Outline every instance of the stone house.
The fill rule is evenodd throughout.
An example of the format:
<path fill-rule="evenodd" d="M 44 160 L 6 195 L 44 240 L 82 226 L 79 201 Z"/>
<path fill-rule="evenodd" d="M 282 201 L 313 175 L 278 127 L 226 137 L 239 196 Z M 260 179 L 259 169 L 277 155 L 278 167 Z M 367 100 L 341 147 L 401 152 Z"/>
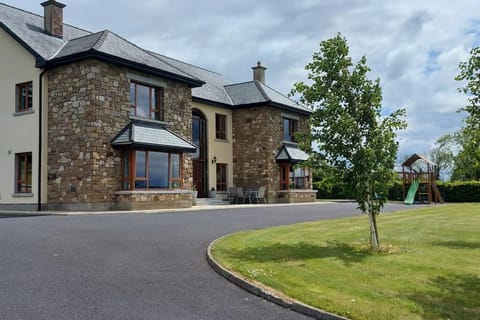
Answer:
<path fill-rule="evenodd" d="M 94 33 L 62 23 L 65 5 L 53 0 L 42 2 L 45 14 L 41 16 L 0 3 L 0 99 L 0 162 L 3 168 L 0 172 L 0 209 L 53 210 L 116 210 L 191 207 L 192 203 L 192 189 L 196 186 L 200 197 L 206 197 L 212 187 L 218 191 L 217 198 L 225 197 L 228 187 L 237 186 L 245 188 L 267 187 L 269 202 L 315 201 L 309 170 L 300 165 L 308 156 L 297 148 L 294 132 L 308 129 L 306 120 L 310 112 L 265 84 L 265 68 L 259 63 L 253 68 L 254 80 L 245 83 L 227 84 L 220 74 L 143 49 L 108 30 Z"/>

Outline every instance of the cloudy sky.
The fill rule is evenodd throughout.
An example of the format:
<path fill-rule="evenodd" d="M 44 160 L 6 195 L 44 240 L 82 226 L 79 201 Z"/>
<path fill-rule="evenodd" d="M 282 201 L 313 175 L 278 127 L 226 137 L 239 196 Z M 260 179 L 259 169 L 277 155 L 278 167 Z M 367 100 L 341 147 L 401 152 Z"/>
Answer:
<path fill-rule="evenodd" d="M 306 80 L 304 67 L 311 59 L 313 52 L 318 51 L 319 43 L 341 32 L 348 40 L 351 55 L 356 61 L 365 54 L 367 63 L 372 69 L 371 78 L 380 78 L 383 89 L 384 106 L 386 111 L 402 107 L 408 110 L 408 130 L 399 133 L 400 146 L 399 157 L 416 152 L 427 153 L 437 138 L 461 127 L 463 115 L 455 111 L 466 103 L 466 97 L 456 91 L 460 85 L 454 78 L 458 71 L 458 63 L 467 59 L 471 48 L 480 45 L 480 20 L 478 0 L 399 0 L 395 1 L 379 0 L 248 0 L 236 1 L 214 0 L 193 1 L 181 0 L 145 0 L 135 1 L 113 0 L 62 0 L 67 6 L 64 11 L 64 22 L 92 31 L 110 30 L 145 48 L 222 73 L 231 83 L 252 80 L 251 68 L 259 59 L 267 68 L 266 81 L 268 85 L 287 94 L 295 82 Z M 28 11 L 44 14 L 39 1 L 24 0 L 0 0 Z"/>

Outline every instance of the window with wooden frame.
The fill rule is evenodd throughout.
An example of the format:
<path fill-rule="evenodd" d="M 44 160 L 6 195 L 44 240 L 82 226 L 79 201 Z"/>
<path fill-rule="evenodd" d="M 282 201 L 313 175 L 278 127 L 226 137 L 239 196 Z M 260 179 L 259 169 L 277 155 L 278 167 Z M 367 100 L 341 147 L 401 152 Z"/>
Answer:
<path fill-rule="evenodd" d="M 298 131 L 298 120 L 287 118 L 283 118 L 284 141 L 292 142 L 296 142 L 295 139 L 295 135 Z"/>
<path fill-rule="evenodd" d="M 291 163 L 280 163 L 280 190 L 299 189 L 306 189 L 310 188 L 310 169 L 307 167 L 301 167 Z"/>
<path fill-rule="evenodd" d="M 225 140 L 226 140 L 226 120 L 227 116 L 225 115 L 220 114 L 216 114 L 216 139 Z"/>
<path fill-rule="evenodd" d="M 227 164 L 216 163 L 216 187 L 217 191 L 227 191 Z"/>
<path fill-rule="evenodd" d="M 143 118 L 162 121 L 163 119 L 163 88 L 153 87 L 145 85 L 139 83 L 131 82 L 130 87 L 130 115 Z"/>
<path fill-rule="evenodd" d="M 15 154 L 16 180 L 15 189 L 15 193 L 32 193 L 32 153 L 19 153 Z"/>
<path fill-rule="evenodd" d="M 280 190 L 288 190 L 289 188 L 289 179 L 290 165 L 287 163 L 281 163 L 280 166 Z"/>
<path fill-rule="evenodd" d="M 16 103 L 15 112 L 25 112 L 29 111 L 33 109 L 33 84 L 30 80 L 30 82 L 21 83 L 16 85 Z"/>
<path fill-rule="evenodd" d="M 122 175 L 122 187 L 124 190 L 145 189 L 168 189 L 181 188 L 182 184 L 182 155 L 177 153 L 160 152 L 143 150 L 125 150 L 123 154 Z"/>

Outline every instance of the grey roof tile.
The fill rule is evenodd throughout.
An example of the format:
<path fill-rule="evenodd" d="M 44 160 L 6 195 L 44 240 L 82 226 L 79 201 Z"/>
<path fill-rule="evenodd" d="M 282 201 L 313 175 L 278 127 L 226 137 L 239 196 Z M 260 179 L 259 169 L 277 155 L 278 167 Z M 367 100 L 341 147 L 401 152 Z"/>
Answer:
<path fill-rule="evenodd" d="M 258 81 L 251 81 L 242 83 L 229 85 L 225 86 L 226 90 L 230 96 L 235 106 L 263 103 L 273 103 L 290 110 L 296 110 L 305 113 L 311 113 L 311 110 L 295 102 L 289 98 L 268 86 Z"/>
<path fill-rule="evenodd" d="M 308 154 L 301 150 L 295 145 L 288 144 L 284 144 L 280 149 L 278 153 L 277 152 L 276 160 L 279 161 L 302 162 L 308 160 L 309 156 Z"/>
<path fill-rule="evenodd" d="M 262 93 L 258 88 L 258 87 L 254 81 L 242 83 L 237 84 L 233 84 L 225 86 L 226 90 L 230 96 L 232 100 L 234 105 L 242 105 L 258 103 L 264 103 L 269 101 Z"/>
<path fill-rule="evenodd" d="M 157 53 L 152 53 L 160 59 L 182 70 L 187 73 L 192 75 L 205 82 L 204 86 L 193 88 L 191 93 L 194 97 L 219 103 L 231 106 L 233 103 L 225 89 L 226 82 L 222 75 L 216 72 L 212 71 L 165 56 Z"/>
<path fill-rule="evenodd" d="M 64 33 L 63 40 L 49 35 L 44 30 L 44 21 L 43 17 L 2 3 L 0 3 L 0 24 L 10 32 L 14 34 L 19 38 L 39 56 L 45 60 L 47 60 L 52 56 L 69 40 L 89 34 L 90 32 L 65 24 L 64 25 Z"/>
<path fill-rule="evenodd" d="M 147 146 L 164 150 L 175 150 L 185 152 L 195 152 L 197 147 L 192 143 L 169 130 L 164 127 L 163 125 L 135 120 L 131 122 L 123 129 L 119 133 L 112 141 L 112 145 L 117 146 L 133 145 L 140 146 Z"/>

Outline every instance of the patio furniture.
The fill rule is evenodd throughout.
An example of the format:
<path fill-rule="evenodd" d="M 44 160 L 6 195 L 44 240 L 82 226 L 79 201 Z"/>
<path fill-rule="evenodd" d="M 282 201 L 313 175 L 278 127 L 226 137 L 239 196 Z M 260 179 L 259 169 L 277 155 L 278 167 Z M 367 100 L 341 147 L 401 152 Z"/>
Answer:
<path fill-rule="evenodd" d="M 252 193 L 251 198 L 252 200 L 255 199 L 256 203 L 260 203 L 260 199 L 265 205 L 267 202 L 265 197 L 266 187 L 263 186 L 259 188 L 259 190 Z"/>
<path fill-rule="evenodd" d="M 237 189 L 237 196 L 236 200 L 237 199 L 236 203 L 239 203 L 240 199 L 242 200 L 242 203 L 245 203 L 246 199 L 247 201 L 247 196 L 245 194 L 243 190 L 243 188 L 239 187 Z"/>
<path fill-rule="evenodd" d="M 227 194 L 228 198 L 227 198 L 230 203 L 236 203 L 237 199 L 237 188 L 235 187 L 229 187 L 227 190 Z"/>

